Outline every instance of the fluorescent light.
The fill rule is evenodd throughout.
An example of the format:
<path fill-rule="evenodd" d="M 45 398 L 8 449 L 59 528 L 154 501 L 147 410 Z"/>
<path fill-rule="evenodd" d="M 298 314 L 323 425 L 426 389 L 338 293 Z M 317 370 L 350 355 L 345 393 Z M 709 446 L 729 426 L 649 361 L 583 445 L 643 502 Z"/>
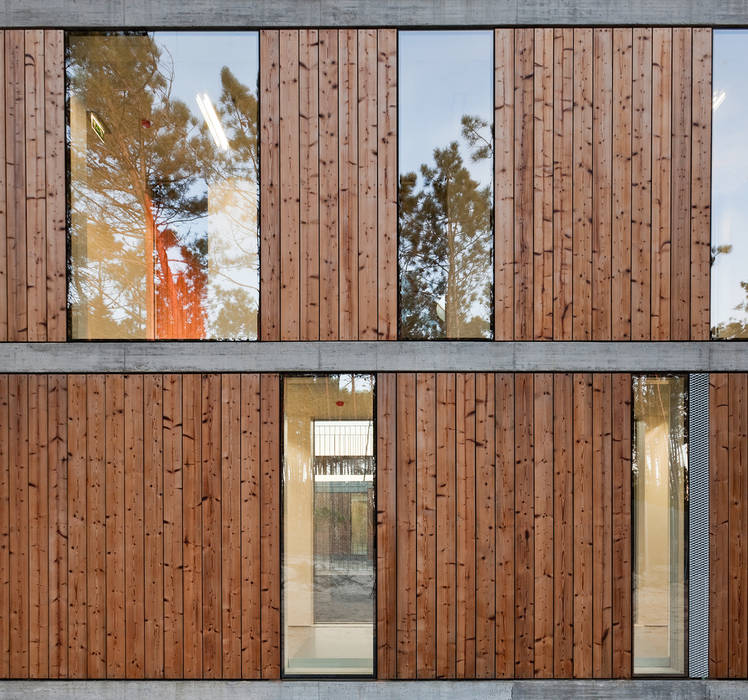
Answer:
<path fill-rule="evenodd" d="M 229 150 L 229 143 L 217 114 L 207 93 L 196 93 L 196 100 L 204 119 L 213 138 L 218 148 L 224 151 Z"/>
<path fill-rule="evenodd" d="M 716 91 L 716 89 L 713 93 L 713 101 L 712 105 L 713 107 L 713 112 L 716 112 L 726 98 L 726 91 L 722 90 Z"/>

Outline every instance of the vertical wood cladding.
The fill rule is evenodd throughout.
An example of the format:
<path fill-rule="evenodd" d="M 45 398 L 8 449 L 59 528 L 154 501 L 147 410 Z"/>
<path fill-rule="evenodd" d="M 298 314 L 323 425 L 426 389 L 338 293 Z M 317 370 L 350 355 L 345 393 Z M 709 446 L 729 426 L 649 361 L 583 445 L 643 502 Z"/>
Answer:
<path fill-rule="evenodd" d="M 280 674 L 280 492 L 280 380 L 276 374 L 170 374 L 156 375 L 0 375 L 0 678 L 278 678 Z"/>
<path fill-rule="evenodd" d="M 711 29 L 700 28 L 495 29 L 495 327 L 497 340 L 704 340 L 709 338 L 711 75 Z"/>
<path fill-rule="evenodd" d="M 498 678 L 629 677 L 631 673 L 631 551 L 630 518 L 631 376 L 627 374 L 405 374 L 377 376 L 378 490 L 378 670 L 380 678 Z"/>
<path fill-rule="evenodd" d="M 719 678 L 745 678 L 748 674 L 748 374 L 712 374 L 710 379 L 710 547 L 709 676 Z"/>
<path fill-rule="evenodd" d="M 303 30 L 262 30 L 260 44 L 261 143 L 262 155 L 261 192 L 261 340 L 316 340 L 397 339 L 397 252 L 396 29 Z"/>

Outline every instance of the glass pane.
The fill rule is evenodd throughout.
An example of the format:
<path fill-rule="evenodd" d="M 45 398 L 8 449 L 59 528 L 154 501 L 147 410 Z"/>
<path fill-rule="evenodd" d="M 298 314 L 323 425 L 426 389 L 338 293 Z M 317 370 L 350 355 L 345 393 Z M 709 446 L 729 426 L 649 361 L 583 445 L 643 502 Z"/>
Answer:
<path fill-rule="evenodd" d="M 66 58 L 69 122 L 70 212 L 69 302 L 72 338 L 182 339 L 257 339 L 258 286 L 258 150 L 257 129 L 258 33 L 141 32 L 137 33 L 69 34 Z"/>
<path fill-rule="evenodd" d="M 288 377 L 284 380 L 283 569 L 284 669 L 285 674 L 372 675 L 373 671 L 375 602 L 375 467 L 373 417 L 373 376 L 348 374 L 316 377 Z"/>
<path fill-rule="evenodd" d="M 686 532 L 688 489 L 688 454 L 686 433 L 687 407 L 685 377 L 643 377 L 634 378 L 634 445 L 632 462 L 634 535 L 634 672 L 638 674 L 686 674 Z"/>
<path fill-rule="evenodd" d="M 711 314 L 712 336 L 718 338 L 748 338 L 748 226 L 748 170 L 744 167 L 748 156 L 748 131 L 745 127 L 745 115 L 748 108 L 748 73 L 744 70 L 748 58 L 748 33 L 742 30 L 720 30 L 713 33 L 712 227 Z"/>
<path fill-rule="evenodd" d="M 493 33 L 489 31 L 404 31 L 399 33 L 399 259 L 400 337 L 410 339 L 453 338 L 492 338 L 493 298 Z"/>

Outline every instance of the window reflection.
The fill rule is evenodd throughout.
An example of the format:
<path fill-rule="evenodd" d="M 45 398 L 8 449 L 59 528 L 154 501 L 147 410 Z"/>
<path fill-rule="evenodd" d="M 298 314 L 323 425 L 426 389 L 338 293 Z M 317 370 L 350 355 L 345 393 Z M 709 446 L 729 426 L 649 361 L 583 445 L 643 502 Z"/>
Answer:
<path fill-rule="evenodd" d="M 257 106 L 258 38 L 257 33 L 151 32 L 147 33 L 69 34 L 66 60 L 68 87 L 70 175 L 70 216 L 69 301 L 73 338 L 182 338 L 253 339 L 257 338 L 258 283 L 258 175 Z"/>
<path fill-rule="evenodd" d="M 399 33 L 399 199 L 400 337 L 410 339 L 451 338 L 490 338 L 492 334 L 493 276 L 493 193 L 493 35 L 491 31 L 405 31 Z"/>
<path fill-rule="evenodd" d="M 638 674 L 683 675 L 686 671 L 685 649 L 686 643 L 686 530 L 688 487 L 688 454 L 686 438 L 687 411 L 685 377 L 645 377 L 634 378 L 634 410 L 635 430 L 632 468 L 634 524 L 634 672 Z"/>
<path fill-rule="evenodd" d="M 721 30 L 713 32 L 712 171 L 712 228 L 711 315 L 712 336 L 718 338 L 748 338 L 748 277 L 746 262 L 748 258 L 748 173 L 744 165 L 748 156 L 748 132 L 745 127 L 745 117 L 748 106 L 748 77 L 744 68 L 748 55 L 748 34 L 743 30 Z"/>
<path fill-rule="evenodd" d="M 284 670 L 286 674 L 369 675 L 373 673 L 375 564 L 374 555 L 375 520 L 374 497 L 375 460 L 373 438 L 373 377 L 369 375 L 334 375 L 317 377 L 288 377 L 284 380 L 283 567 Z"/>

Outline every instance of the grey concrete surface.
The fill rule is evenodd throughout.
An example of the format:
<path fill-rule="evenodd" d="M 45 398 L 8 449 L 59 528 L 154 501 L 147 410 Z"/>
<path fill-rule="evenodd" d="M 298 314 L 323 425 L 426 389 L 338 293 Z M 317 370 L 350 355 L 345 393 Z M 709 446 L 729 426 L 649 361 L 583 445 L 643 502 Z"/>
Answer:
<path fill-rule="evenodd" d="M 748 23 L 748 0 L 628 0 L 624 3 L 619 0 L 187 0 L 13 0 L 2 0 L 0 25 L 7 27 L 178 27 L 347 26 L 425 26 L 572 25 L 660 24 L 743 25 Z"/>
<path fill-rule="evenodd" d="M 313 700 L 386 700 L 466 700 L 476 698 L 491 700 L 582 700 L 589 698 L 668 700 L 736 700 L 748 697 L 748 681 L 635 680 L 631 681 L 539 681 L 268 681 L 0 681 L 0 699 L 67 700 Z"/>
<path fill-rule="evenodd" d="M 275 372 L 398 371 L 630 371 L 634 372 L 675 371 L 693 372 L 748 371 L 748 344 L 739 342 L 487 342 L 466 341 L 443 342 L 335 341 L 331 342 L 123 342 L 19 343 L 0 343 L 0 373 L 110 372 Z"/>

